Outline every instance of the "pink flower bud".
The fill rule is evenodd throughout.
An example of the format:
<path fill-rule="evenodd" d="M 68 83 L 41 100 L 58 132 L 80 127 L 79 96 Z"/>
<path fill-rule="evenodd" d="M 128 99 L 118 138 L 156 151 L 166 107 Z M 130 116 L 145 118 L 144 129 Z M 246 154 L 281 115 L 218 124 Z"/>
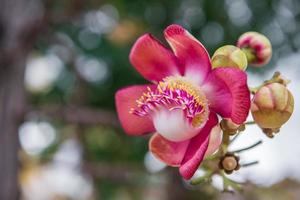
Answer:
<path fill-rule="evenodd" d="M 254 66 L 258 67 L 262 66 L 266 64 L 270 61 L 272 54 L 272 47 L 270 42 L 268 38 L 261 34 L 256 32 L 246 32 L 239 37 L 237 44 L 237 46 L 243 50 L 247 57 L 248 63 Z"/>
<path fill-rule="evenodd" d="M 235 46 L 231 45 L 226 45 L 222 47 L 221 47 L 218 49 L 217 49 L 212 58 L 212 64 L 213 68 L 222 67 L 233 67 L 238 68 L 242 70 L 245 70 L 247 67 L 247 58 L 246 56 L 241 49 Z"/>
<path fill-rule="evenodd" d="M 271 83 L 260 88 L 256 93 L 253 98 L 251 106 L 251 110 L 254 120 L 261 128 L 266 129 L 278 130 L 283 124 L 287 122 L 291 115 L 293 111 L 294 107 L 294 101 L 293 97 L 291 93 L 284 85 L 277 83 Z"/>

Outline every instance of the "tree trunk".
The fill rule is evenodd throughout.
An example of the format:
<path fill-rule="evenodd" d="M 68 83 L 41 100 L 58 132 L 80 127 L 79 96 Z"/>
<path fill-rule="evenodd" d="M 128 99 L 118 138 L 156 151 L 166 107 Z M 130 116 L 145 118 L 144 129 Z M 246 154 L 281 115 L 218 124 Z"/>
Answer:
<path fill-rule="evenodd" d="M 1 73 L 0 74 L 0 103 L 1 107 L 0 114 L 0 183 L 0 199 L 11 200 L 18 199 L 18 129 L 19 123 L 22 118 L 22 114 L 24 102 L 23 80 L 24 62 L 25 58 L 24 55 L 20 55 L 17 59 L 12 61 L 4 60 L 0 60 Z"/>
<path fill-rule="evenodd" d="M 185 189 L 183 186 L 182 178 L 179 176 L 178 171 L 177 169 L 169 169 L 170 177 L 168 188 L 168 200 L 177 200 L 188 199 L 187 196 L 187 194 Z"/>
<path fill-rule="evenodd" d="M 19 198 L 18 175 L 18 168 L 19 164 L 18 159 L 18 151 L 19 147 L 18 136 L 18 129 L 23 117 L 25 102 L 24 87 L 24 73 L 27 55 L 31 48 L 33 42 L 32 38 L 36 33 L 38 23 L 41 18 L 41 10 L 42 12 L 40 1 L 30 0 L 0 0 L 0 200 L 15 200 Z"/>

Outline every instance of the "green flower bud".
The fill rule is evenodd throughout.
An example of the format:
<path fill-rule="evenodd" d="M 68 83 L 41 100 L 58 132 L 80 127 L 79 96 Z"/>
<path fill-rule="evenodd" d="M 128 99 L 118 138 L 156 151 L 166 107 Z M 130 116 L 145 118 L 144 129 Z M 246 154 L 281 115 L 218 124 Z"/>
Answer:
<path fill-rule="evenodd" d="M 264 130 L 274 130 L 273 132 L 277 132 L 275 130 L 279 130 L 282 125 L 288 121 L 293 112 L 294 106 L 294 101 L 293 96 L 289 90 L 283 85 L 278 83 L 270 83 L 260 88 L 255 94 L 252 101 L 251 108 L 251 112 L 255 122 Z"/>
<path fill-rule="evenodd" d="M 233 67 L 238 68 L 242 70 L 245 70 L 247 67 L 247 58 L 243 51 L 237 47 L 232 45 L 226 45 L 217 49 L 212 58 L 212 66 L 213 68 L 222 67 Z"/>

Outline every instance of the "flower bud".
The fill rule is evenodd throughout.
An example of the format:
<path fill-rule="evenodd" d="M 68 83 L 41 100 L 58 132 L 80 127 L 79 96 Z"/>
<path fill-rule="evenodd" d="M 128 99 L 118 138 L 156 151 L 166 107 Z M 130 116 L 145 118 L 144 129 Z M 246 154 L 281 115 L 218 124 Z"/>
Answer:
<path fill-rule="evenodd" d="M 238 132 L 244 131 L 245 130 L 245 126 L 244 124 L 238 125 L 240 124 L 236 124 L 230 119 L 222 119 L 221 123 L 220 121 L 221 129 L 225 132 L 226 132 L 230 135 L 234 135 Z"/>
<path fill-rule="evenodd" d="M 281 128 L 262 128 L 262 130 L 265 134 L 267 136 L 270 138 L 273 138 L 275 136 L 273 135 L 279 133 L 280 129 Z"/>
<path fill-rule="evenodd" d="M 247 59 L 246 55 L 242 52 L 242 50 L 235 46 L 231 45 L 226 45 L 217 49 L 212 58 L 212 64 L 213 68 L 222 67 L 233 67 L 238 68 L 242 70 L 245 70 L 247 67 Z"/>
<path fill-rule="evenodd" d="M 235 170 L 241 169 L 240 168 L 239 161 L 239 157 L 236 155 L 232 153 L 226 153 L 221 159 L 219 163 L 219 168 L 224 170 L 226 172 L 224 173 L 230 174 Z"/>
<path fill-rule="evenodd" d="M 239 37 L 237 44 L 237 46 L 243 50 L 247 57 L 248 63 L 254 66 L 258 67 L 262 66 L 266 64 L 270 61 L 272 54 L 272 47 L 270 42 L 268 38 L 261 34 L 256 32 L 246 32 Z"/>
<path fill-rule="evenodd" d="M 264 131 L 269 133 L 270 131 L 275 132 L 286 122 L 287 122 L 291 115 L 293 111 L 294 107 L 294 101 L 293 97 L 291 93 L 284 85 L 277 83 L 270 83 L 260 88 L 255 94 L 252 101 L 251 108 L 252 115 L 255 121 Z M 266 134 L 269 135 L 271 134 Z"/>

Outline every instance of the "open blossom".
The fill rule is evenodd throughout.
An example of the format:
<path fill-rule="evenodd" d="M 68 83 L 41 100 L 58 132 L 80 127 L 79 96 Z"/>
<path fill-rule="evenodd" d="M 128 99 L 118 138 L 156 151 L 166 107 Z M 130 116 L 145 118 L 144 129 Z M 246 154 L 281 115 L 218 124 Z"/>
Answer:
<path fill-rule="evenodd" d="M 170 25 L 164 32 L 164 36 L 171 47 L 172 51 L 165 47 L 150 34 L 143 35 L 135 43 L 130 54 L 130 61 L 137 71 L 146 79 L 151 82 L 151 84 L 130 86 L 119 90 L 116 94 L 116 107 L 121 124 L 127 134 L 132 135 L 142 135 L 148 133 L 154 133 L 149 143 L 150 151 L 158 158 L 170 166 L 179 167 L 180 174 L 186 179 L 190 179 L 198 168 L 205 155 L 214 152 L 220 144 L 220 129 L 217 114 L 224 118 L 230 119 L 238 125 L 244 122 L 248 114 L 250 106 L 250 95 L 247 84 L 247 78 L 246 73 L 236 68 L 224 67 L 212 68 L 210 59 L 205 47 L 189 33 L 179 25 Z"/>

